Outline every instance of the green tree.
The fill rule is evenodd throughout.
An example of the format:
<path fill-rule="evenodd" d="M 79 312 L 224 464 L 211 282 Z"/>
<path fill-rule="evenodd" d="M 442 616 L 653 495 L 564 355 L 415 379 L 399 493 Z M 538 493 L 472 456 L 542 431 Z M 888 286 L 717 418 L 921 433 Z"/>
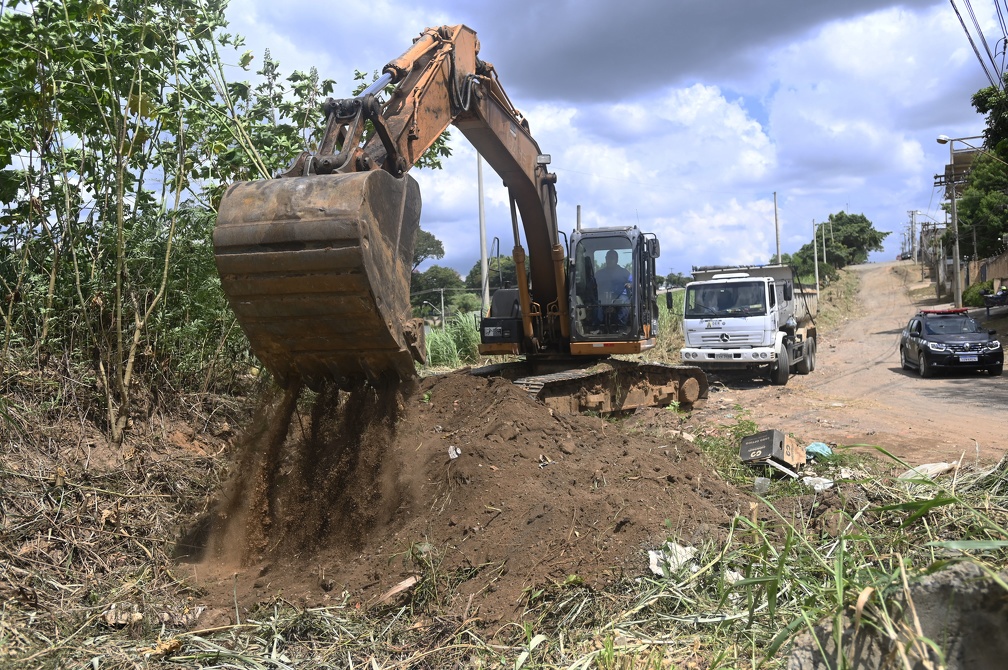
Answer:
<path fill-rule="evenodd" d="M 972 96 L 971 103 L 977 112 L 985 116 L 986 120 L 986 126 L 984 136 L 986 146 L 995 147 L 1004 140 L 1008 140 L 1008 98 L 1003 87 L 990 86 L 981 89 Z M 1002 78 L 1003 84 L 1008 85 L 1008 72 Z"/>
<path fill-rule="evenodd" d="M 812 276 L 815 272 L 815 261 L 818 257 L 820 277 L 834 279 L 838 270 L 852 264 L 866 263 L 870 252 L 882 250 L 884 240 L 890 233 L 876 230 L 870 220 L 862 214 L 852 215 L 842 211 L 831 215 L 823 225 L 826 237 L 826 252 L 824 258 L 820 236 L 814 249 L 811 241 L 792 254 L 783 253 L 781 259 L 782 263 L 790 265 L 799 276 Z M 776 255 L 768 261 L 775 264 Z"/>
<path fill-rule="evenodd" d="M 1005 164 L 990 155 L 980 153 L 972 164 L 968 181 L 957 201 L 957 214 L 961 249 L 964 256 L 983 258 L 994 256 L 1004 252 L 1004 237 L 1008 232 L 1008 171 Z M 1008 154 L 1008 141 L 1004 141 L 993 154 L 1003 161 Z"/>
<path fill-rule="evenodd" d="M 425 301 L 429 301 L 440 309 L 441 292 L 444 292 L 446 306 L 450 304 L 452 295 L 466 286 L 459 275 L 454 269 L 437 265 L 433 265 L 423 272 L 414 272 L 411 279 L 411 303 L 416 309 Z"/>
<path fill-rule="evenodd" d="M 417 233 L 413 257 L 412 271 L 416 271 L 420 264 L 429 259 L 443 259 L 445 252 L 442 242 L 432 234 L 420 228 Z"/>
<path fill-rule="evenodd" d="M 691 276 L 678 273 L 673 271 L 663 278 L 665 286 L 669 288 L 680 287 L 685 287 L 688 282 L 691 281 Z"/>
<path fill-rule="evenodd" d="M 500 287 L 517 287 L 515 263 L 511 256 L 496 256 L 488 259 L 488 280 L 489 290 L 491 294 Z M 466 276 L 465 283 L 466 287 L 475 291 L 482 291 L 481 274 L 481 264 L 478 260 Z"/>
<path fill-rule="evenodd" d="M 185 299 L 168 293 L 176 274 L 193 277 L 175 263 L 180 232 L 201 220 L 181 205 L 194 191 L 190 178 L 201 161 L 197 118 L 223 124 L 227 116 L 211 99 L 221 67 L 215 49 L 236 47 L 230 36 L 214 34 L 223 26 L 223 4 L 217 0 L 171 0 L 163 2 L 92 3 L 81 0 L 41 0 L 28 7 L 15 0 L 0 12 L 0 79 L 6 83 L 0 90 L 1 245 L 13 256 L 16 275 L 3 280 L 8 293 L 19 298 L 5 302 L 2 367 L 15 360 L 47 362 L 55 352 L 70 367 L 88 363 L 92 381 L 103 396 L 105 424 L 112 440 L 121 443 L 140 378 L 171 369 L 162 353 L 170 343 L 169 334 L 156 328 L 167 301 Z M 218 339 L 224 325 L 213 319 L 203 341 Z"/>

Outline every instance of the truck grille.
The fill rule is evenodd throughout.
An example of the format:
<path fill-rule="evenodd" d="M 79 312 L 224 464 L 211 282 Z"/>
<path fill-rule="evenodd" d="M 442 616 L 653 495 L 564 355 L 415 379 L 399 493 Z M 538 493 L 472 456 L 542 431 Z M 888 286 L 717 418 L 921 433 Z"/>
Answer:
<path fill-rule="evenodd" d="M 948 347 L 952 352 L 978 352 L 982 350 L 983 346 L 981 343 L 974 342 L 972 343 L 961 343 L 949 344 Z"/>
<path fill-rule="evenodd" d="M 745 345 L 752 346 L 756 346 L 760 345 L 761 336 L 759 334 L 739 333 L 702 333 L 700 339 L 702 344 L 707 345 L 720 346 L 740 346 Z M 727 339 L 722 338 L 723 335 L 727 335 Z"/>

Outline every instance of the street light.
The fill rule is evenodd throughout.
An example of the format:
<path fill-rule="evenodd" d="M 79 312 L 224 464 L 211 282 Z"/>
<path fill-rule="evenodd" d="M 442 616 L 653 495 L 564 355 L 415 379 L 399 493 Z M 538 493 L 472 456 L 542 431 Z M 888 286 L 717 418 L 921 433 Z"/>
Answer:
<path fill-rule="evenodd" d="M 421 305 L 426 305 L 436 312 L 437 312 L 441 319 L 442 330 L 445 326 L 444 320 L 444 316 L 443 312 L 434 305 L 428 301 L 424 300 Z"/>
<path fill-rule="evenodd" d="M 960 260 L 959 236 L 956 201 L 956 188 L 954 143 L 958 141 L 971 147 L 965 140 L 982 139 L 983 136 L 974 136 L 962 138 L 951 138 L 945 135 L 939 135 L 936 140 L 940 144 L 948 144 L 950 151 L 950 162 L 951 214 L 954 237 L 954 247 L 953 251 L 954 261 L 953 275 L 954 289 L 954 303 L 956 308 L 962 308 L 962 294 Z"/>

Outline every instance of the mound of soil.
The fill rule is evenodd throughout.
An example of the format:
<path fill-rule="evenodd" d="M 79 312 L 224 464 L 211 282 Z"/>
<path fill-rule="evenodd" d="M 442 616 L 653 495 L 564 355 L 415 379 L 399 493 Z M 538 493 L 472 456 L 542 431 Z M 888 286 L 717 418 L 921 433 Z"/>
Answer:
<path fill-rule="evenodd" d="M 532 588 L 573 579 L 591 588 L 648 571 L 647 552 L 669 537 L 696 544 L 723 540 L 731 519 L 746 501 L 708 466 L 701 452 L 675 430 L 679 417 L 668 410 L 648 409 L 618 424 L 596 417 L 554 414 L 511 383 L 458 373 L 426 378 L 410 388 L 320 393 L 308 412 L 299 410 L 293 391 L 267 409 L 236 447 L 234 475 L 220 495 L 214 517 L 196 525 L 210 528 L 209 538 L 179 543 L 209 608 L 199 626 L 228 623 L 236 613 L 277 596 L 306 607 L 349 602 L 366 606 L 395 602 L 433 574 L 452 586 L 438 610 L 492 622 L 520 615 Z"/>

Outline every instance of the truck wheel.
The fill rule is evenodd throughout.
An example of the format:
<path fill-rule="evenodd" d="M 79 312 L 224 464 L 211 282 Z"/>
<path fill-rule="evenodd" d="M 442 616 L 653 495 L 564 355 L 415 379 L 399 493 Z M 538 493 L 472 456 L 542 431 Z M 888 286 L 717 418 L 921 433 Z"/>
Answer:
<path fill-rule="evenodd" d="M 929 362 L 928 357 L 924 352 L 920 352 L 919 361 L 919 373 L 922 378 L 929 378 L 934 376 L 934 366 Z"/>
<path fill-rule="evenodd" d="M 813 369 L 814 363 L 814 340 L 805 340 L 803 347 L 803 354 L 801 359 L 797 361 L 796 366 L 795 366 L 797 374 L 806 375 Z"/>
<path fill-rule="evenodd" d="M 777 367 L 771 372 L 770 381 L 772 385 L 786 385 L 790 374 L 790 364 L 787 349 L 782 347 L 778 353 L 778 360 Z"/>

